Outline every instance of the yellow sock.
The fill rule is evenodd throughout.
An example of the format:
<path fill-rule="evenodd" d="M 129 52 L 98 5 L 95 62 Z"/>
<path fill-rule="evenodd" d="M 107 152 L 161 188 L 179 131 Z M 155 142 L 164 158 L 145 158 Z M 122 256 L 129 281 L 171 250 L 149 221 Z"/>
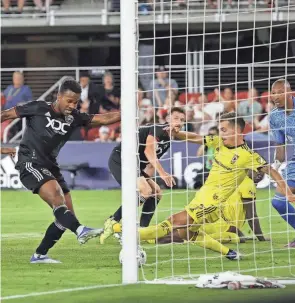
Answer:
<path fill-rule="evenodd" d="M 201 232 L 200 231 L 196 239 L 195 243 L 202 247 L 221 253 L 224 255 L 225 255 L 229 252 L 229 248 L 225 246 L 216 240 L 214 239 L 209 235 L 205 233 Z"/>
<path fill-rule="evenodd" d="M 114 233 L 118 233 L 122 232 L 122 227 L 120 223 L 116 223 L 113 225 L 113 229 Z"/>
<path fill-rule="evenodd" d="M 172 231 L 172 227 L 171 223 L 167 220 L 166 220 L 161 223 L 160 224 L 139 229 L 140 240 L 150 240 L 154 239 L 161 238 L 168 234 Z"/>
<path fill-rule="evenodd" d="M 236 233 L 226 232 L 222 232 L 220 233 L 216 233 L 210 234 L 211 237 L 216 240 L 222 243 L 240 243 L 240 239 L 238 235 Z"/>

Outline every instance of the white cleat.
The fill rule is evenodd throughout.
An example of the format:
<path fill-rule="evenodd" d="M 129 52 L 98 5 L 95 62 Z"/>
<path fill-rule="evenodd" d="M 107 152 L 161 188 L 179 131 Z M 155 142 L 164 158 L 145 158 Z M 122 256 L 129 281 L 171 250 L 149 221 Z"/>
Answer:
<path fill-rule="evenodd" d="M 43 264 L 53 264 L 62 263 L 62 262 L 50 258 L 46 255 L 41 255 L 34 253 L 31 258 L 30 261 L 31 264 L 36 264 L 38 263 Z"/>
<path fill-rule="evenodd" d="M 80 233 L 77 235 L 77 239 L 80 244 L 84 244 L 89 240 L 96 237 L 100 236 L 103 232 L 103 229 L 97 229 L 89 228 L 84 226 Z"/>

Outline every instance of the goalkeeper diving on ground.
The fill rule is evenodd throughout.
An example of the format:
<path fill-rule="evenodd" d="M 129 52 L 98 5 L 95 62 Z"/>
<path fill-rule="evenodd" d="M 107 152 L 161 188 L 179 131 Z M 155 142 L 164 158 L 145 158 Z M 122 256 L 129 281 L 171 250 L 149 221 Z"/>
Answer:
<path fill-rule="evenodd" d="M 166 220 L 156 225 L 143 228 L 139 228 L 140 240 L 149 240 L 157 238 L 161 238 L 180 228 L 193 227 L 196 234 L 194 241 L 196 245 L 207 248 L 222 254 L 231 260 L 236 260 L 240 259 L 240 254 L 230 249 L 206 233 L 206 226 L 216 222 L 222 218 L 226 218 L 226 203 L 230 197 L 245 179 L 249 170 L 262 173 L 268 174 L 278 185 L 277 191 L 284 196 L 291 202 L 295 203 L 295 197 L 281 175 L 274 169 L 258 154 L 250 149 L 245 142 L 243 136 L 243 132 L 245 125 L 245 121 L 241 118 L 237 117 L 235 113 L 228 113 L 221 116 L 219 126 L 219 136 L 208 136 L 204 137 L 193 133 L 183 132 L 176 132 L 171 129 L 169 131 L 174 138 L 215 148 L 213 166 L 205 183 L 197 193 L 192 201 L 181 212 L 174 214 Z M 114 232 L 112 225 L 107 231 L 109 236 Z"/>
<path fill-rule="evenodd" d="M 247 221 L 255 237 L 260 241 L 267 241 L 262 232 L 256 209 L 256 188 L 255 184 L 259 183 L 263 179 L 264 174 L 249 171 L 248 175 L 224 204 L 224 216 L 219 218 L 216 222 L 209 224 L 210 223 L 204 225 L 200 228 L 200 232 L 204 232 L 209 235 L 214 239 L 224 244 L 229 243 L 244 243 L 248 238 L 243 234 L 241 230 L 245 223 Z M 164 244 L 173 242 L 176 243 L 182 243 L 188 241 L 194 242 L 198 232 L 198 225 L 196 233 L 194 226 L 187 227 L 178 229 L 164 237 L 159 239 L 148 240 L 147 243 L 153 243 Z"/>

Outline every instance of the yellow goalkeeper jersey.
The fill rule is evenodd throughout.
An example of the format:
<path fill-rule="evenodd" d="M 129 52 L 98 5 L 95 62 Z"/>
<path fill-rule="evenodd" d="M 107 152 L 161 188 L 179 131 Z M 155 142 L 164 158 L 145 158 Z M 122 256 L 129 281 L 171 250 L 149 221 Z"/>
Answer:
<path fill-rule="evenodd" d="M 213 164 L 208 177 L 205 183 L 201 189 L 202 192 L 213 193 L 217 196 L 213 199 L 224 203 L 233 193 L 246 177 L 249 169 L 256 171 L 268 163 L 264 160 L 260 155 L 249 148 L 246 143 L 236 147 L 225 147 L 222 140 L 219 136 L 205 136 L 205 144 L 209 147 L 215 148 L 214 159 Z"/>

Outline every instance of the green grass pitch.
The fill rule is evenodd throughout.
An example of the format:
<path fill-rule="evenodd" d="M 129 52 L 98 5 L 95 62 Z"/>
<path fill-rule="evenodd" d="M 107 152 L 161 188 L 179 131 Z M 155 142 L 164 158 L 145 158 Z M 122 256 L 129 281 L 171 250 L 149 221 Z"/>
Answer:
<path fill-rule="evenodd" d="M 114 239 L 110 239 L 108 243 L 102 246 L 98 244 L 97 238 L 83 246 L 79 246 L 74 236 L 68 231 L 62 239 L 50 252 L 50 256 L 64 262 L 60 264 L 29 264 L 29 260 L 47 227 L 52 221 L 53 217 L 50 209 L 37 195 L 33 195 L 29 192 L 2 191 L 2 269 L 2 279 L 1 283 L 2 297 L 98 285 L 116 284 L 121 283 L 121 267 L 118 260 L 120 247 Z M 261 189 L 258 193 L 258 213 L 260 217 L 264 233 L 272 238 L 272 242 L 261 242 L 253 241 L 240 245 L 240 250 L 246 257 L 240 262 L 228 261 L 217 254 L 193 245 L 168 245 L 162 246 L 144 245 L 148 258 L 148 264 L 144 268 L 144 275 L 146 279 L 160 278 L 175 276 L 188 276 L 206 272 L 216 272 L 228 270 L 240 270 L 247 274 L 271 277 L 295 277 L 295 250 L 288 250 L 283 247 L 295 234 L 278 215 L 272 208 L 269 198 L 274 193 Z M 191 286 L 139 285 L 87 290 L 14 299 L 8 302 L 131 302 L 180 302 L 185 291 L 186 302 L 196 302 L 196 297 L 205 302 L 218 298 L 218 303 L 233 296 L 233 292 L 226 291 L 198 290 Z M 120 201 L 120 191 L 72 191 L 75 209 L 80 221 L 84 224 L 94 227 L 102 227 L 105 219 L 114 212 Z M 167 217 L 173 212 L 179 211 L 193 197 L 193 192 L 175 191 L 171 193 L 167 191 L 164 196 L 158 208 L 157 219 L 161 220 Z M 247 292 L 247 298 L 258 296 L 256 291 L 260 291 L 259 298 L 295 292 L 295 288 L 291 286 L 283 290 L 258 290 L 254 291 L 250 290 L 234 292 L 235 297 L 237 302 L 244 299 Z M 249 227 L 245 225 L 244 232 L 248 235 Z M 141 271 L 139 279 L 143 279 Z M 230 245 L 234 250 L 236 245 Z"/>

